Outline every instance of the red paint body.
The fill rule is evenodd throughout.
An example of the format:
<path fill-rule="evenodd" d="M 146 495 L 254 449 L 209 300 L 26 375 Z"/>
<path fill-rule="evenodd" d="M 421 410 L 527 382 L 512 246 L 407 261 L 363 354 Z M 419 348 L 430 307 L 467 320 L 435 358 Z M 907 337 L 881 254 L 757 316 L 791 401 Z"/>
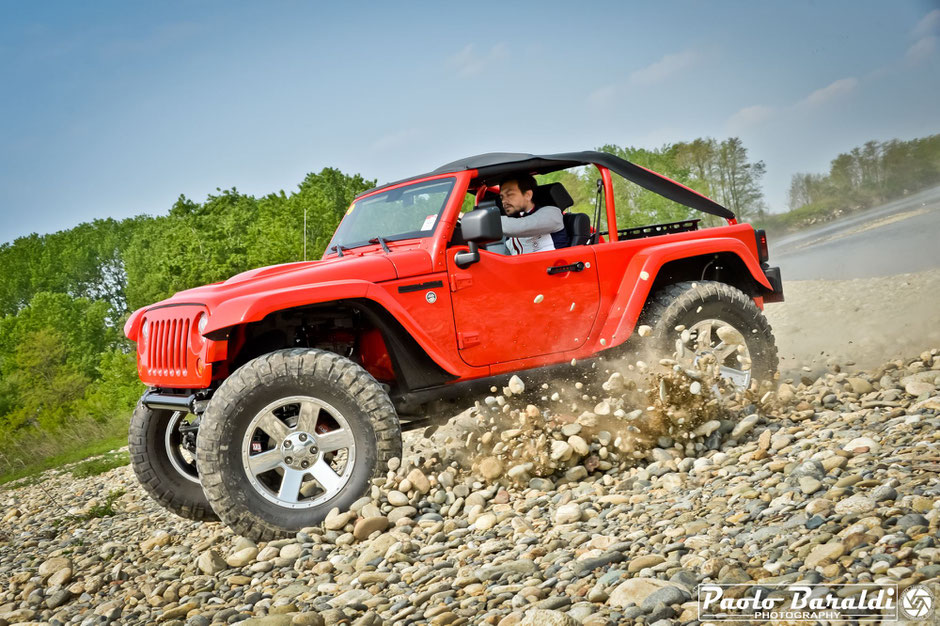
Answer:
<path fill-rule="evenodd" d="M 261 268 L 240 274 L 224 282 L 188 290 L 132 314 L 125 327 L 127 337 L 138 342 L 138 367 L 142 382 L 163 389 L 206 389 L 230 373 L 231 360 L 241 348 L 244 325 L 263 321 L 268 314 L 314 304 L 350 300 L 372 300 L 390 314 L 440 368 L 453 376 L 456 382 L 590 357 L 629 339 L 659 270 L 667 262 L 712 253 L 729 253 L 738 256 L 756 283 L 773 290 L 760 265 L 753 227 L 729 219 L 729 226 L 636 239 L 618 239 L 611 172 L 599 166 L 605 197 L 609 234 L 597 244 L 516 256 L 504 256 L 480 249 L 480 261 L 462 270 L 454 264 L 455 253 L 467 250 L 467 245 L 449 246 L 465 194 L 481 192 L 471 184 L 478 172 L 473 170 L 414 179 L 363 196 L 434 179 L 453 178 L 457 182 L 431 237 L 388 242 L 389 254 L 377 244 L 354 248 L 341 257 L 329 252 L 322 260 Z M 379 380 L 390 381 L 396 378 L 383 335 L 373 330 L 360 337 L 360 362 Z M 584 262 L 584 271 L 547 274 L 547 267 Z M 402 292 L 398 288 L 439 282 L 442 286 Z M 200 313 L 209 316 L 201 335 L 196 327 Z M 226 340 L 212 341 L 203 335 L 225 336 Z M 142 341 L 142 327 L 148 327 L 148 340 Z M 761 293 L 753 293 L 755 301 L 762 305 Z"/>

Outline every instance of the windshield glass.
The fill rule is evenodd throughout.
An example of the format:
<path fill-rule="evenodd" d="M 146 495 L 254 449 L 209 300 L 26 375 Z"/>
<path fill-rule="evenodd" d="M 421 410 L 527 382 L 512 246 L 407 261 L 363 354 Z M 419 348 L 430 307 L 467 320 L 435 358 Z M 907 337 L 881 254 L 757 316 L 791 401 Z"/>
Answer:
<path fill-rule="evenodd" d="M 355 202 L 348 211 L 327 248 L 327 252 L 333 252 L 332 247 L 338 245 L 348 248 L 365 245 L 379 236 L 391 241 L 395 240 L 427 237 L 432 234 L 455 183 L 456 178 L 444 178 L 398 188 L 370 196 Z"/>

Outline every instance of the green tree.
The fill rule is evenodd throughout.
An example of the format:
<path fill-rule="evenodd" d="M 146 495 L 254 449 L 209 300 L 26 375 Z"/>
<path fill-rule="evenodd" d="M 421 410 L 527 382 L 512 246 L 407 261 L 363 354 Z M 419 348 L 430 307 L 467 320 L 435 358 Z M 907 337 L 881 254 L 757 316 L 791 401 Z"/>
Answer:
<path fill-rule="evenodd" d="M 894 140 L 883 142 L 870 141 L 845 153 L 838 154 L 831 162 L 828 174 L 797 173 L 792 176 L 789 198 L 789 205 L 791 212 L 809 216 L 814 220 L 826 220 L 845 212 L 873 206 L 940 183 L 940 134 L 907 141 Z"/>
<path fill-rule="evenodd" d="M 719 144 L 715 155 L 718 187 L 717 200 L 740 218 L 755 216 L 762 218 L 765 208 L 761 183 L 766 170 L 765 164 L 761 161 L 752 163 L 748 161 L 747 150 L 739 138 L 732 137 Z"/>

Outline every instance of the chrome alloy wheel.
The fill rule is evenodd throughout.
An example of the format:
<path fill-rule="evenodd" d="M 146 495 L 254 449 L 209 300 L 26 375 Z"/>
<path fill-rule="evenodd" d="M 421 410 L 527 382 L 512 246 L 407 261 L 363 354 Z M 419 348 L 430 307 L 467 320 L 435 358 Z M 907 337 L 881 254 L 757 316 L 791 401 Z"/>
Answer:
<path fill-rule="evenodd" d="M 292 396 L 277 400 L 260 411 L 249 424 L 242 445 L 242 463 L 249 481 L 256 491 L 267 500 L 279 506 L 292 509 L 303 509 L 315 507 L 332 498 L 347 484 L 355 464 L 356 450 L 354 439 L 349 423 L 339 411 L 325 402 L 309 396 Z"/>
<path fill-rule="evenodd" d="M 752 376 L 751 367 L 751 355 L 744 337 L 740 331 L 726 321 L 715 319 L 706 319 L 697 322 L 681 334 L 681 338 L 677 341 L 678 355 L 688 357 L 687 351 L 691 349 L 693 353 L 691 357 L 693 364 L 697 364 L 705 355 L 713 356 L 718 366 L 720 376 L 731 382 L 737 389 L 747 389 L 750 384 Z"/>
<path fill-rule="evenodd" d="M 196 484 L 200 483 L 195 460 L 195 437 L 190 445 L 187 441 L 187 435 L 182 432 L 181 426 L 188 426 L 192 423 L 185 418 L 189 417 L 196 418 L 192 415 L 181 411 L 175 411 L 166 427 L 164 440 L 167 456 L 173 468 L 185 479 Z"/>

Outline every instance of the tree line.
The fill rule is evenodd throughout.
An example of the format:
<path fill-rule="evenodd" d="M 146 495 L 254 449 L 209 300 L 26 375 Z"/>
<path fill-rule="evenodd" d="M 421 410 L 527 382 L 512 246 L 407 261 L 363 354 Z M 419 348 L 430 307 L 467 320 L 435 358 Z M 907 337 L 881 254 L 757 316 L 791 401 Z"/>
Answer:
<path fill-rule="evenodd" d="M 792 177 L 788 195 L 789 212 L 778 219 L 781 224 L 793 227 L 832 219 L 849 212 L 865 209 L 940 184 L 940 134 L 908 141 L 892 140 L 883 142 L 871 141 L 839 155 L 831 161 L 829 170 L 826 174 L 798 173 Z"/>

